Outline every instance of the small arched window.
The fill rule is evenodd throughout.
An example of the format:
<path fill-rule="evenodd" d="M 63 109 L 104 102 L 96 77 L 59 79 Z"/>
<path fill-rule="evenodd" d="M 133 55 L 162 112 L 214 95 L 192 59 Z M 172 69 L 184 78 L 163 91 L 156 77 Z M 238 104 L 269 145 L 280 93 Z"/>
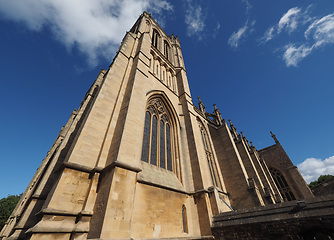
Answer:
<path fill-rule="evenodd" d="M 164 41 L 164 53 L 165 57 L 169 60 L 169 56 L 170 48 L 168 43 L 165 39 Z"/>
<path fill-rule="evenodd" d="M 188 233 L 188 229 L 187 218 L 187 213 L 185 205 L 183 205 L 182 208 L 182 215 L 183 231 L 184 233 Z"/>
<path fill-rule="evenodd" d="M 278 169 L 270 168 L 269 170 L 280 192 L 284 200 L 291 201 L 296 199 L 289 186 L 285 178 Z"/>
<path fill-rule="evenodd" d="M 167 110 L 165 105 L 160 98 L 154 98 L 149 101 L 146 109 L 143 139 L 141 160 L 143 161 L 171 171 L 173 171 L 173 155 L 172 151 L 173 139 L 173 126 L 172 121 L 170 115 Z"/>
<path fill-rule="evenodd" d="M 158 44 L 160 36 L 157 30 L 155 29 L 153 30 L 152 41 L 152 45 L 157 48 L 158 48 Z"/>
<path fill-rule="evenodd" d="M 217 169 L 214 159 L 210 142 L 208 136 L 208 135 L 204 127 L 200 121 L 199 120 L 199 125 L 201 133 L 202 140 L 208 164 L 213 185 L 217 187 L 220 187 L 218 176 Z"/>
<path fill-rule="evenodd" d="M 157 64 L 156 67 L 156 75 L 159 76 L 159 64 Z"/>

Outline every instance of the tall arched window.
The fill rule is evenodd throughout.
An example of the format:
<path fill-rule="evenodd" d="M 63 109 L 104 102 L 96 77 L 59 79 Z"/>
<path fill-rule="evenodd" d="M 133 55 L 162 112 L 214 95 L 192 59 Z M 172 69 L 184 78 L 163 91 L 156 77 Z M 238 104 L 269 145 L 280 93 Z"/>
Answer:
<path fill-rule="evenodd" d="M 152 39 L 152 45 L 157 48 L 158 48 L 158 44 L 160 36 L 157 30 L 155 29 L 153 30 Z"/>
<path fill-rule="evenodd" d="M 149 101 L 146 109 L 143 139 L 141 160 L 143 161 L 171 171 L 173 171 L 173 155 L 172 151 L 173 139 L 173 125 L 170 114 L 169 114 L 165 105 L 160 98 L 154 98 Z"/>
<path fill-rule="evenodd" d="M 170 48 L 168 43 L 165 39 L 164 44 L 164 54 L 167 59 L 169 59 L 169 54 Z"/>
<path fill-rule="evenodd" d="M 269 170 L 284 200 L 291 201 L 296 199 L 289 186 L 284 177 L 279 170 L 271 168 Z"/>
<path fill-rule="evenodd" d="M 202 140 L 204 146 L 204 150 L 205 150 L 207 160 L 209 167 L 211 179 L 214 186 L 220 187 L 219 180 L 217 177 L 218 176 L 216 164 L 215 164 L 211 146 L 210 142 L 208 138 L 208 135 L 204 127 L 200 121 L 199 124 Z"/>

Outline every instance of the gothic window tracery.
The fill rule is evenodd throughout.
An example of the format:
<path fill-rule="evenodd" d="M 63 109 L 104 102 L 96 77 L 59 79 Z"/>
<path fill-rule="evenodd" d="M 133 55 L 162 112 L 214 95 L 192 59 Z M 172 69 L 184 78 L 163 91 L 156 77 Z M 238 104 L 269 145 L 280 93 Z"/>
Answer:
<path fill-rule="evenodd" d="M 143 161 L 171 171 L 173 171 L 173 152 L 172 148 L 173 142 L 173 131 L 172 133 L 173 126 L 170 115 L 167 110 L 165 105 L 160 98 L 154 98 L 149 101 L 146 109 L 145 118 L 143 139 L 141 160 Z"/>
<path fill-rule="evenodd" d="M 208 138 L 208 135 L 204 127 L 200 121 L 199 123 L 200 130 L 201 132 L 201 136 L 205 152 L 209 168 L 210 174 L 211 179 L 214 186 L 219 187 L 220 187 L 217 170 L 216 164 L 215 164 L 211 146 L 210 142 Z"/>
<path fill-rule="evenodd" d="M 269 170 L 284 200 L 291 201 L 296 199 L 289 186 L 285 178 L 278 169 L 270 168 Z"/>

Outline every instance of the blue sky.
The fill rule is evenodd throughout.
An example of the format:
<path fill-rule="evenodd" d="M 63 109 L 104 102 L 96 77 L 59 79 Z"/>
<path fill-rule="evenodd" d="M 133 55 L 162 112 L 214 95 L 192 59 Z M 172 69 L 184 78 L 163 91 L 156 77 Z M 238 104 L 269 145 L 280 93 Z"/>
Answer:
<path fill-rule="evenodd" d="M 225 0 L 186 0 L 180 1 L 158 0 L 98 0 L 92 1 L 12 0 L 0 2 L 0 77 L 2 85 L 0 98 L 2 111 L 0 128 L 2 137 L 0 141 L 1 155 L 0 197 L 23 192 L 55 139 L 60 129 L 67 121 L 73 109 L 77 108 L 101 68 L 108 68 L 123 37 L 144 10 L 149 11 L 169 35 L 173 33 L 180 39 L 193 100 L 196 105 L 200 95 L 208 112 L 213 111 L 212 103 L 216 103 L 225 119 L 231 119 L 235 126 L 259 149 L 275 144 L 268 131 L 273 131 L 294 163 L 301 171 L 307 182 L 316 179 L 322 174 L 334 174 L 334 108 L 333 92 L 334 86 L 334 0 L 304 1 L 287 0 L 277 1 Z"/>

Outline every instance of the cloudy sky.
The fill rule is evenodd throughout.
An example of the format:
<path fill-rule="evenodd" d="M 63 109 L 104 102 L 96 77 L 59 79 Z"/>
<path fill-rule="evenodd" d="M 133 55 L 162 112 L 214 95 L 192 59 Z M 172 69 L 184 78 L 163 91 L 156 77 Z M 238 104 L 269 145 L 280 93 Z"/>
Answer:
<path fill-rule="evenodd" d="M 289 0 L 276 1 L 228 0 L 215 1 L 211 0 L 74 0 L 70 1 L 60 0 L 12 0 L 0 2 L 0 75 L 2 86 L 1 96 L 2 110 L 0 127 L 2 138 L 0 146 L 1 156 L 0 197 L 22 193 L 55 139 L 61 127 L 65 124 L 73 109 L 77 108 L 101 68 L 108 68 L 123 37 L 143 11 L 149 11 L 169 35 L 175 33 L 180 39 L 194 103 L 199 95 L 209 111 L 213 111 L 212 103 L 216 103 L 225 119 L 231 119 L 235 126 L 259 149 L 274 144 L 268 131 L 273 131 L 294 163 L 300 170 L 307 182 L 317 179 L 320 174 L 334 174 L 334 108 L 333 92 L 334 86 L 334 0 L 304 1 Z"/>

